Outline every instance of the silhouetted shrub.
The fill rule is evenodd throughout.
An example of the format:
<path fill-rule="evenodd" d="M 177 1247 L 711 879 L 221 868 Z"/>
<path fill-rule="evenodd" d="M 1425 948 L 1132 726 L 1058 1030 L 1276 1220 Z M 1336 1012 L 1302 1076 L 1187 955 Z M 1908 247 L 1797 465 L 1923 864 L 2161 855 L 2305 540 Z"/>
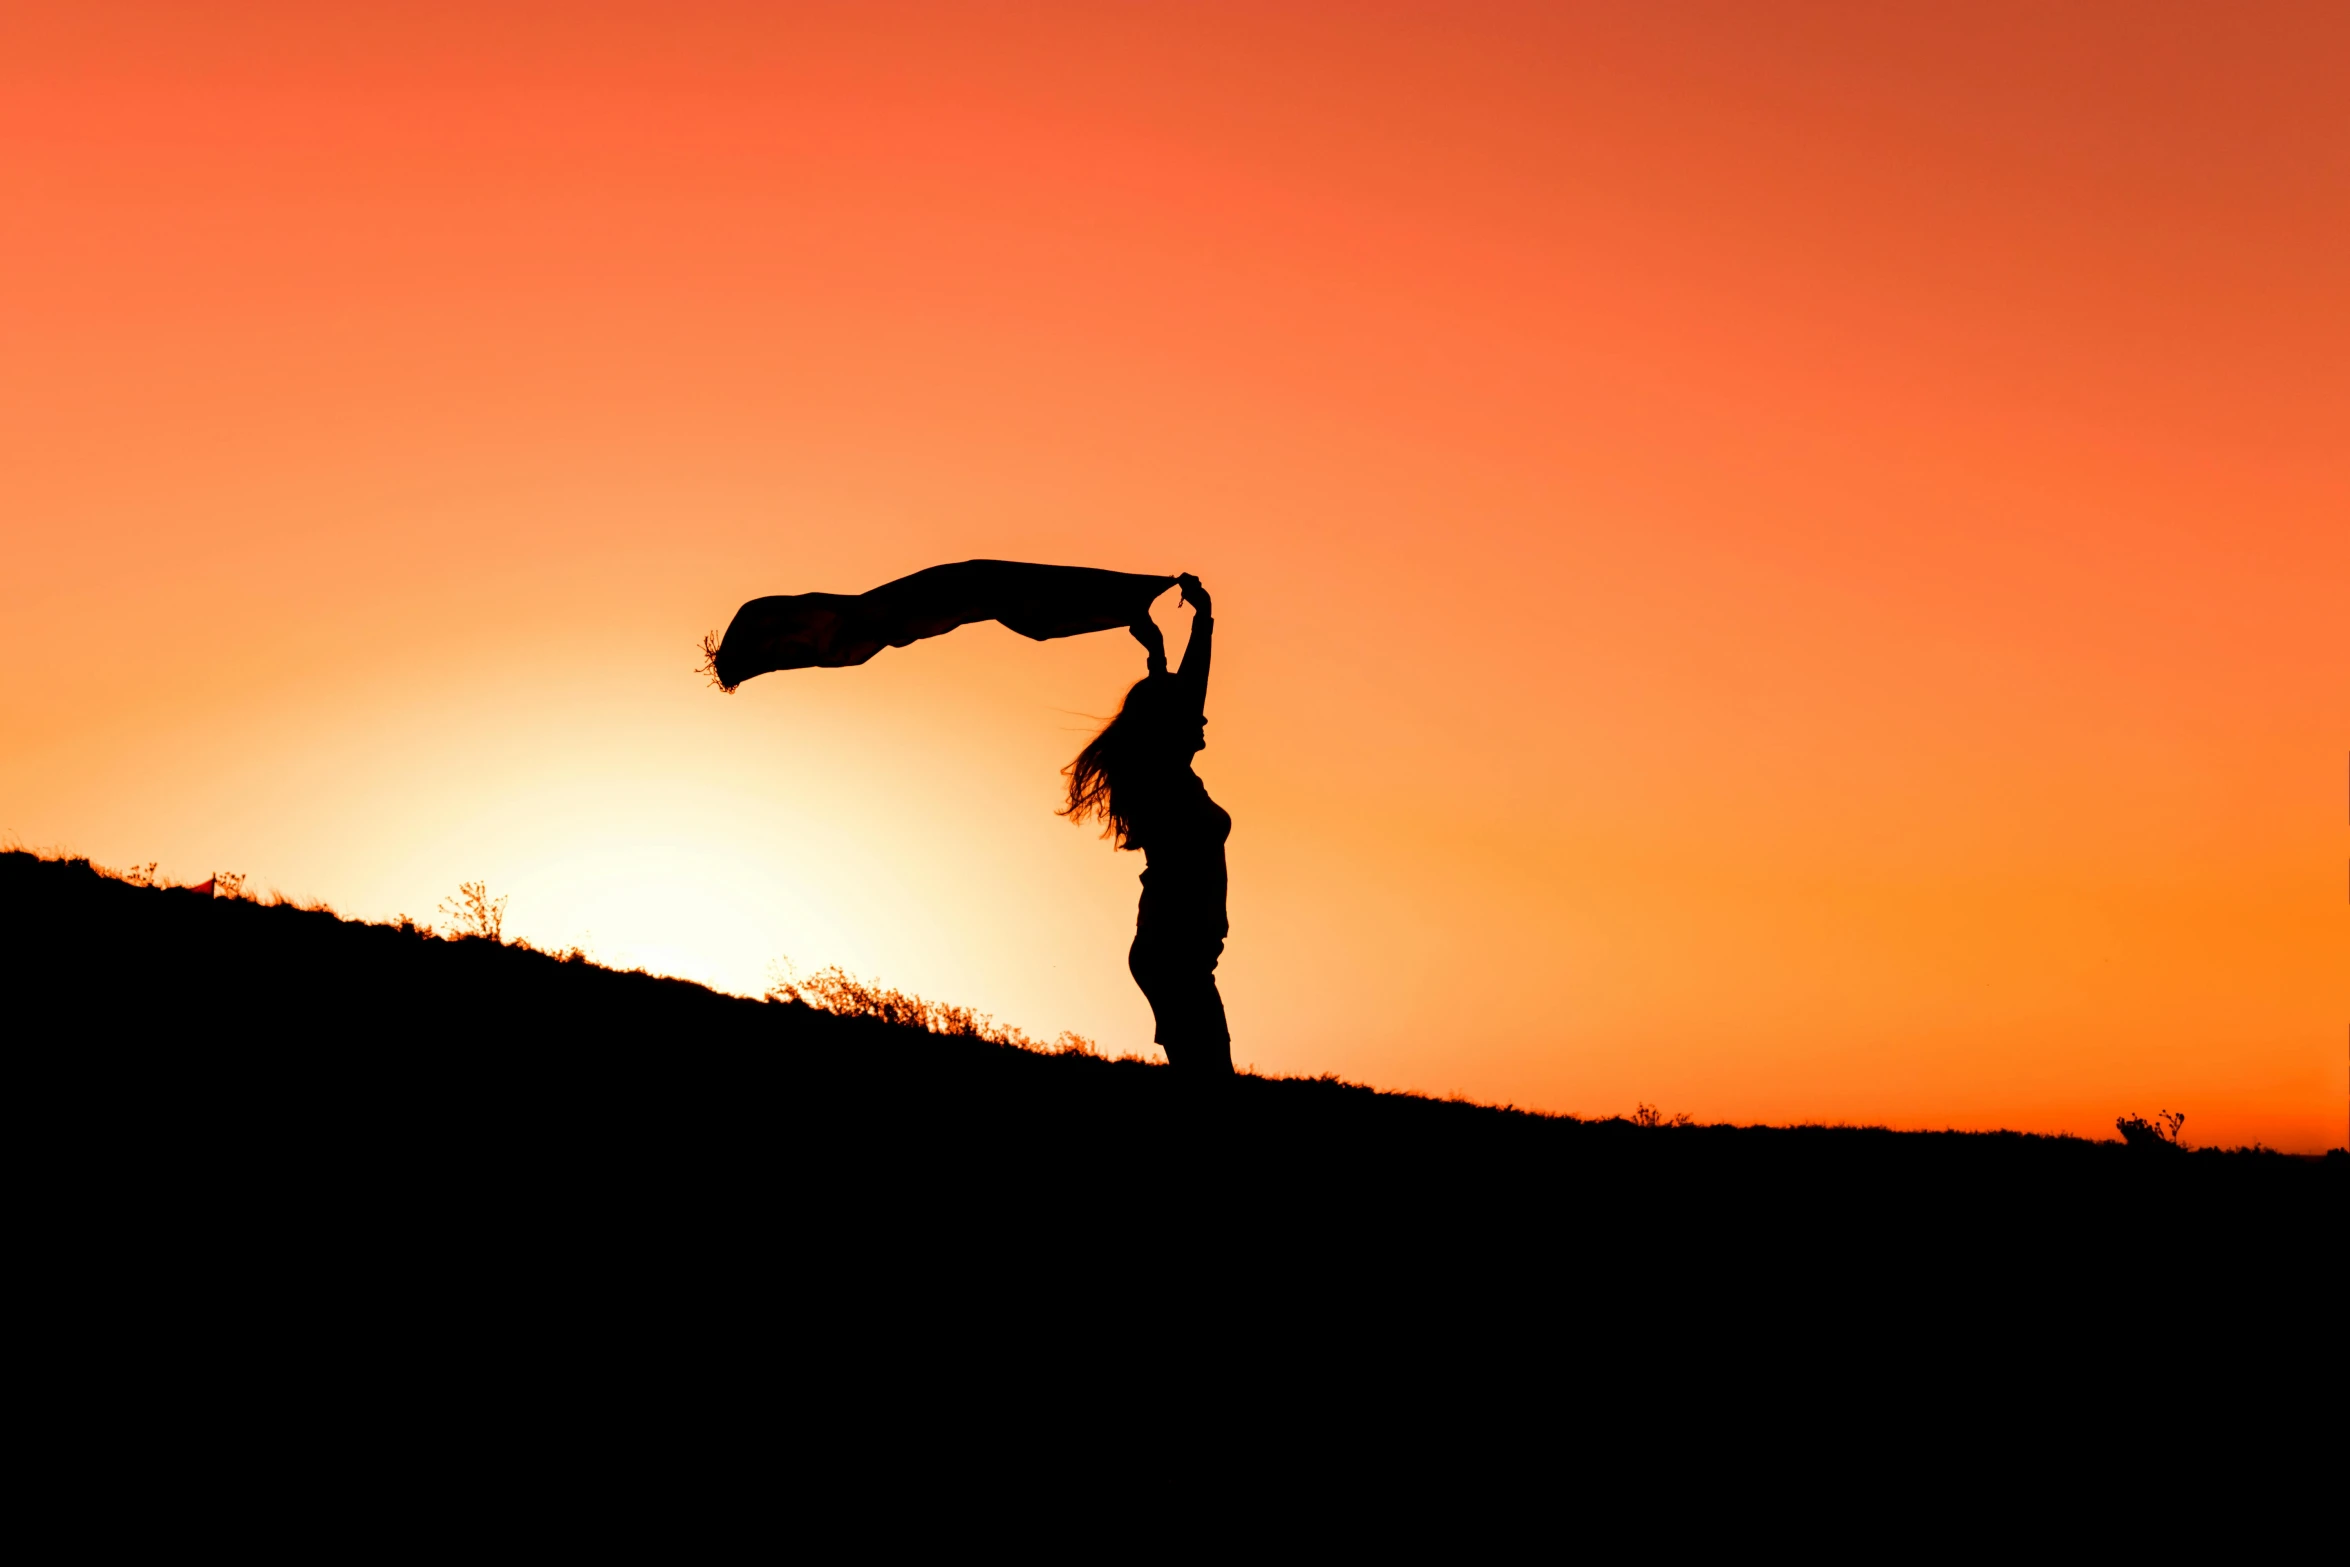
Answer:
<path fill-rule="evenodd" d="M 487 893 L 485 881 L 462 882 L 456 896 L 439 904 L 440 911 L 449 917 L 451 938 L 474 938 L 502 944 L 502 922 L 508 899 L 503 895 L 492 900 Z"/>
<path fill-rule="evenodd" d="M 2184 1113 L 2163 1109 L 2152 1119 L 2133 1115 L 2118 1118 L 2115 1124 L 2125 1143 L 2132 1148 L 2176 1148 L 2180 1146 L 2179 1133 L 2185 1118 Z"/>
<path fill-rule="evenodd" d="M 1092 1040 L 1065 1030 L 1048 1046 L 1017 1029 L 997 1026 L 992 1017 L 968 1007 L 931 1001 L 918 995 L 860 979 L 834 964 L 800 980 L 784 974 L 764 992 L 770 1001 L 801 1004 L 835 1016 L 870 1019 L 894 1026 L 915 1028 L 939 1036 L 973 1039 L 1042 1054 L 1100 1056 Z"/>

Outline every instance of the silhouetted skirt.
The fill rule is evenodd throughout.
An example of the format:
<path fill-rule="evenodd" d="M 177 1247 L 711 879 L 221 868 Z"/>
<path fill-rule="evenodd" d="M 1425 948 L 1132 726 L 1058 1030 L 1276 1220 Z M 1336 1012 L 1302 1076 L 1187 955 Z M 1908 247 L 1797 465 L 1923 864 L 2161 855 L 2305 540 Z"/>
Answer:
<path fill-rule="evenodd" d="M 1215 976 L 1227 929 L 1220 895 L 1209 907 L 1205 898 L 1156 895 L 1147 884 L 1138 913 L 1137 934 L 1129 955 L 1129 969 L 1153 1009 L 1157 1038 L 1171 1065 L 1187 1073 L 1231 1074 L 1230 1030 Z"/>

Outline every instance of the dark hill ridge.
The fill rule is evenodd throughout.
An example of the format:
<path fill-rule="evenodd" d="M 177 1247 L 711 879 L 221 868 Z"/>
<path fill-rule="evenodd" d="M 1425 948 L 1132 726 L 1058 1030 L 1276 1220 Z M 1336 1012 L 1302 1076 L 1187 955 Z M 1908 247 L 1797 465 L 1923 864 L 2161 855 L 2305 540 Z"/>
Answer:
<path fill-rule="evenodd" d="M 288 1234 L 368 1232 L 512 1267 L 552 1246 L 573 1260 L 619 1244 L 738 1294 L 784 1275 L 833 1287 L 967 1293 L 1006 1275 L 1198 1269 L 1210 1255 L 1256 1279 L 1355 1280 L 1354 1297 L 1393 1301 L 1432 1288 L 1559 1310 L 1562 1302 L 1673 1286 L 1723 1297 L 1839 1278 L 1874 1300 L 1906 1290 L 2138 1289 L 2151 1274 L 2229 1270 L 2291 1295 L 2338 1245 L 2346 1160 L 2140 1148 L 2068 1138 L 1836 1128 L 1647 1127 L 1549 1117 L 1308 1080 L 1242 1079 L 1205 1103 L 1162 1067 L 1024 1050 L 765 1001 L 481 940 L 444 940 L 309 910 L 143 887 L 21 852 L 0 854 L 0 940 L 7 954 L 11 1056 L 38 1083 L 57 1190 L 170 1249 L 224 1214 L 240 1244 L 271 1247 Z"/>

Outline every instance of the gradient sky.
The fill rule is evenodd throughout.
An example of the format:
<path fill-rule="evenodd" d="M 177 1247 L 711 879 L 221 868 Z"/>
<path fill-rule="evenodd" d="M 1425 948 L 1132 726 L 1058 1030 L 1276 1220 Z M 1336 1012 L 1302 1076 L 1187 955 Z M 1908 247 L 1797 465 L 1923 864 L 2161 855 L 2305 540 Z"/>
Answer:
<path fill-rule="evenodd" d="M 842 965 L 1027 1027 L 1145 1049 L 1149 1012 L 1124 971 L 1139 864 L 1053 816 L 1059 768 L 1139 669 L 1122 637 L 1031 645 L 994 626 L 720 696 L 695 677 L 696 641 L 751 595 L 866 586 L 971 555 L 1200 573 L 1217 594 L 1221 646 L 1204 778 L 1236 817 L 1227 991 L 1239 1062 L 1567 1111 L 2109 1132 L 2118 1112 L 2184 1109 L 2189 1142 L 2342 1142 L 2350 997 L 2350 8 L 2309 5 L 600 6 L 574 5 L 10 7 L 0 36 L 0 831 L 191 881 L 224 869 L 363 917 L 428 913 L 468 877 L 511 895 L 510 931 L 755 993 L 778 962 Z"/>

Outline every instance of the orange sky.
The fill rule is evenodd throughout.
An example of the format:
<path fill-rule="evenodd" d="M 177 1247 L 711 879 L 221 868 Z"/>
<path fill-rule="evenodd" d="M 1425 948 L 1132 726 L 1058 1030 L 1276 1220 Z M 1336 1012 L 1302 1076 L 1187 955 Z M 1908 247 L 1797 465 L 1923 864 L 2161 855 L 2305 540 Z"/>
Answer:
<path fill-rule="evenodd" d="M 367 917 L 427 912 L 463 878 L 487 878 L 520 934 L 756 992 L 776 960 L 847 966 L 1026 1026 L 1143 1048 L 1149 1012 L 1124 971 L 1138 865 L 1052 816 L 1058 768 L 1139 670 L 1119 637 L 1039 645 L 979 627 L 848 670 L 766 676 L 726 699 L 695 679 L 695 642 L 750 595 L 866 586 L 976 554 L 1201 574 L 1218 594 L 1221 649 L 1203 777 L 1236 817 L 1227 993 L 1240 1062 L 1564 1110 L 2103 1131 L 2121 1111 L 2186 1110 L 2188 1141 L 2341 1142 L 2349 1014 L 2350 10 L 2310 5 L 517 7 L 19 7 L 0 27 L 0 831 L 191 879 L 225 868 Z"/>

